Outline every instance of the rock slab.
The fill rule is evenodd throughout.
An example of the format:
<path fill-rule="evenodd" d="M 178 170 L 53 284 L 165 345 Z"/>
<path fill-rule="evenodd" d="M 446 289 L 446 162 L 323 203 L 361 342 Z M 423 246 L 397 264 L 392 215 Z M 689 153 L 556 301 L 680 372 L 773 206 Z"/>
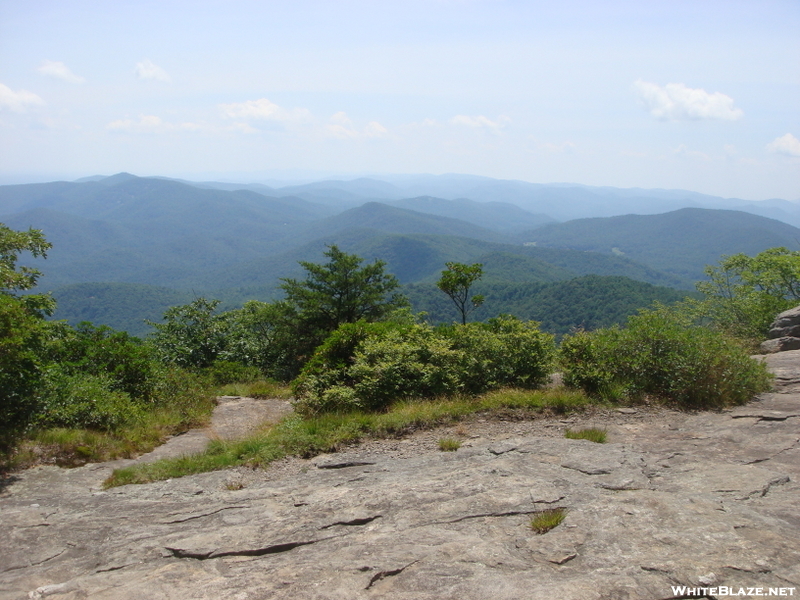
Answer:
<path fill-rule="evenodd" d="M 379 444 L 367 443 L 338 454 L 316 457 L 284 476 L 280 470 L 215 472 L 145 485 L 100 490 L 111 465 L 91 465 L 68 471 L 49 466 L 29 470 L 6 482 L 0 501 L 0 598 L 107 599 L 348 599 L 387 598 L 403 600 L 557 598 L 565 600 L 673 598 L 672 585 L 800 588 L 800 396 L 792 391 L 800 382 L 800 351 L 780 353 L 778 389 L 736 409 L 715 413 L 610 413 L 606 422 L 610 443 L 602 444 L 542 435 L 506 435 L 502 440 L 477 438 L 454 452 L 421 452 L 400 458 Z M 532 515 L 556 507 L 567 510 L 565 521 L 545 534 L 535 534 L 529 526 Z M 240 477 L 245 487 L 230 485 L 231 477 Z M 553 421 L 555 429 L 576 425 Z"/>

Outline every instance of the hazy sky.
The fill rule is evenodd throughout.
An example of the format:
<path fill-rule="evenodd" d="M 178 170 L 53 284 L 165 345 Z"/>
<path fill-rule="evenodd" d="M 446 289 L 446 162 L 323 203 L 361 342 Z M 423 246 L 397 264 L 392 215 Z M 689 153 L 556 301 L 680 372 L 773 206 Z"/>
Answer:
<path fill-rule="evenodd" d="M 725 196 L 800 199 L 800 0 L 532 1 L 474 0 L 273 1 L 227 0 L 146 1 L 0 0 L 0 183 L 116 173 L 256 181 L 270 178 L 391 173 L 464 173 L 537 182 L 571 182 L 594 185 L 682 188 Z"/>

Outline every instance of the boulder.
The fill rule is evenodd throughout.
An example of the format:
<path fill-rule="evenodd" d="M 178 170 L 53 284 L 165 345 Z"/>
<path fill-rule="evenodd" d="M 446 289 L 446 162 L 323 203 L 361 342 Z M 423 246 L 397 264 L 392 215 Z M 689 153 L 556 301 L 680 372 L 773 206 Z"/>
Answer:
<path fill-rule="evenodd" d="M 800 337 L 800 305 L 781 313 L 776 317 L 771 326 L 769 333 L 769 338 L 772 339 L 789 336 L 796 337 Z"/>
<path fill-rule="evenodd" d="M 762 353 L 769 354 L 773 353 L 800 349 L 800 337 L 793 337 L 787 336 L 766 340 L 760 344 L 760 349 Z"/>

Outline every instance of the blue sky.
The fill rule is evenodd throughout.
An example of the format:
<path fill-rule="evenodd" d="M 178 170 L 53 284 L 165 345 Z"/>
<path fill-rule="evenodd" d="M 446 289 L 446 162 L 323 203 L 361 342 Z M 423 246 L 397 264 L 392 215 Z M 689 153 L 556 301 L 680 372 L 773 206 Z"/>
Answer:
<path fill-rule="evenodd" d="M 0 183 L 35 181 L 128 171 L 136 174 L 246 181 L 392 173 L 463 173 L 544 183 L 559 182 L 626 187 L 678 188 L 749 199 L 800 198 L 800 1 L 562 1 L 442 0 L 289 2 L 226 0 L 136 2 L 0 0 Z"/>

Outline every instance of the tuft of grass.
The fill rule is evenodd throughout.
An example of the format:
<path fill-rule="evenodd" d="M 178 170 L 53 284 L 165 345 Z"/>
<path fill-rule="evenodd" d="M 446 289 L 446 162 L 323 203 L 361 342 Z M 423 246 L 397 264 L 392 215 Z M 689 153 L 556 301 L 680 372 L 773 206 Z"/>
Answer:
<path fill-rule="evenodd" d="M 535 513 L 531 518 L 529 526 L 536 534 L 543 534 L 551 530 L 560 524 L 564 519 L 568 511 L 563 508 L 552 508 Z"/>
<path fill-rule="evenodd" d="M 104 484 L 106 488 L 133 483 L 145 483 L 242 465 L 261 467 L 281 458 L 294 455 L 308 458 L 321 453 L 331 452 L 369 437 L 390 437 L 421 429 L 431 429 L 438 426 L 452 424 L 472 414 L 500 412 L 512 409 L 534 414 L 550 410 L 560 412 L 578 410 L 591 403 L 590 399 L 581 392 L 566 390 L 532 390 L 507 389 L 495 391 L 482 396 L 432 400 L 403 401 L 395 404 L 385 413 L 354 412 L 350 413 L 328 413 L 304 418 L 296 414 L 288 416 L 271 428 L 237 441 L 216 440 L 211 442 L 205 452 L 194 455 L 169 459 L 117 469 Z"/>
<path fill-rule="evenodd" d="M 598 443 L 605 443 L 607 438 L 607 430 L 596 428 L 587 428 L 575 431 L 567 429 L 564 434 L 565 438 L 572 439 L 583 439 Z"/>
<path fill-rule="evenodd" d="M 438 444 L 440 451 L 451 452 L 458 450 L 461 445 L 461 441 L 455 438 L 449 437 L 446 437 L 439 439 Z"/>

